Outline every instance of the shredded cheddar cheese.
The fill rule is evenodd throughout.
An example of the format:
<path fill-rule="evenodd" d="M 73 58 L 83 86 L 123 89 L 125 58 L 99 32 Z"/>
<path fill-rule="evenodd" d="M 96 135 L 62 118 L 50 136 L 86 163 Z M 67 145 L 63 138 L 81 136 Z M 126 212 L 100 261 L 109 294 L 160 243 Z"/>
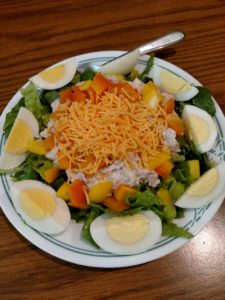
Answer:
<path fill-rule="evenodd" d="M 91 97 L 85 103 L 75 101 L 71 103 L 64 103 L 60 104 L 56 112 L 52 117 L 53 121 L 54 133 L 57 145 L 60 152 L 70 160 L 70 171 L 80 170 L 88 176 L 92 176 L 97 173 L 100 168 L 110 165 L 117 160 L 123 161 L 132 168 L 131 152 L 139 155 L 140 161 L 140 166 L 146 167 L 149 160 L 152 159 L 164 148 L 162 134 L 163 129 L 167 128 L 166 113 L 159 104 L 157 110 L 153 110 L 140 99 L 132 99 L 131 95 L 122 94 L 118 94 L 115 89 L 113 92 L 104 92 L 97 100 Z"/>

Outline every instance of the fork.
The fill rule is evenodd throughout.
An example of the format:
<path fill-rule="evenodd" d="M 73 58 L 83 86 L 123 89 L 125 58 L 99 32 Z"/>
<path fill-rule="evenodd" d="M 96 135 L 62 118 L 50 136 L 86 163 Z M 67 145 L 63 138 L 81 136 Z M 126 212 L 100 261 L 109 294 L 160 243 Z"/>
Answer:
<path fill-rule="evenodd" d="M 119 74 L 124 74 L 128 73 L 137 62 L 141 55 L 143 55 L 147 53 L 154 52 L 177 43 L 183 40 L 185 36 L 183 32 L 179 31 L 175 31 L 162 36 L 142 45 L 135 49 L 131 51 L 125 53 L 99 66 L 91 63 L 85 63 L 80 65 L 79 69 L 85 70 L 90 69 L 94 71 L 99 71 L 104 73 Z"/>

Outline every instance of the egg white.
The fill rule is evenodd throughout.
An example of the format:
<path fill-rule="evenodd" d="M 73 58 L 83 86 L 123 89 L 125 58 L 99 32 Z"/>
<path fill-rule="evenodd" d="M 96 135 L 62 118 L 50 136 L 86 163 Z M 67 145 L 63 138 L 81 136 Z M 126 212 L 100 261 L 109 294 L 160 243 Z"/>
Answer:
<path fill-rule="evenodd" d="M 15 168 L 24 162 L 27 156 L 27 154 L 26 153 L 14 154 L 4 151 L 3 151 L 0 157 L 0 170 L 4 170 L 4 171 L 13 169 L 14 168 Z"/>
<path fill-rule="evenodd" d="M 54 189 L 47 185 L 41 182 L 34 180 L 25 180 L 23 181 L 15 182 L 11 184 L 10 191 L 10 195 L 15 208 L 27 225 L 41 232 L 53 235 L 63 232 L 68 225 L 71 219 L 70 216 L 70 212 L 68 207 L 64 200 L 60 199 L 61 198 L 56 197 L 56 193 Z M 56 204 L 54 211 L 51 215 L 43 219 L 34 219 L 29 216 L 22 208 L 20 204 L 20 200 L 19 200 L 21 192 L 27 189 L 33 189 L 40 189 L 48 191 L 54 199 Z"/>
<path fill-rule="evenodd" d="M 192 85 L 191 89 L 188 90 L 180 93 L 174 94 L 173 95 L 175 100 L 178 101 L 187 101 L 191 99 L 197 95 L 198 93 L 198 89 L 194 86 Z M 162 92 L 168 92 L 164 90 L 161 85 L 161 72 L 165 69 L 161 67 L 155 64 L 154 64 L 150 72 L 150 75 L 155 83 L 158 85 Z"/>
<path fill-rule="evenodd" d="M 190 126 L 186 121 L 186 119 L 190 116 L 194 116 L 198 117 L 204 121 L 208 124 L 209 135 L 208 139 L 204 143 L 198 144 L 195 143 L 196 148 L 202 153 L 204 153 L 210 150 L 214 147 L 216 140 L 218 132 L 216 125 L 212 117 L 205 111 L 204 110 L 192 105 L 185 105 L 181 116 L 183 120 L 185 125 L 189 131 L 194 131 L 194 127 Z"/>
<path fill-rule="evenodd" d="M 150 211 L 143 211 L 140 213 L 149 219 L 149 224 L 147 233 L 142 240 L 132 244 L 122 244 L 113 240 L 107 232 L 106 225 L 106 220 L 112 216 L 105 214 L 102 215 L 97 218 L 91 223 L 90 230 L 92 237 L 97 244 L 103 249 L 111 253 L 129 255 L 144 252 L 151 248 L 154 244 L 158 242 L 161 236 L 162 232 L 162 225 L 161 220 L 154 212 Z"/>
<path fill-rule="evenodd" d="M 125 54 L 117 59 L 113 60 L 105 65 L 102 65 L 99 70 L 99 72 L 106 74 L 115 75 L 124 75 L 128 74 L 137 63 L 137 62 L 140 57 L 140 51 L 137 49 Z"/>
<path fill-rule="evenodd" d="M 65 70 L 64 76 L 59 80 L 55 82 L 50 82 L 45 80 L 38 74 L 30 78 L 30 82 L 31 80 L 37 87 L 48 90 L 52 90 L 60 88 L 64 86 L 70 82 L 73 78 L 76 72 L 77 66 L 78 64 L 76 60 L 71 60 L 64 64 Z M 51 67 L 46 70 L 53 68 Z"/>
<path fill-rule="evenodd" d="M 174 95 L 174 99 L 177 101 L 187 101 L 193 98 L 197 95 L 199 91 L 198 90 L 195 86 L 192 86 L 191 89 L 181 93 L 178 93 Z"/>
<path fill-rule="evenodd" d="M 205 195 L 199 196 L 192 196 L 188 194 L 188 188 L 185 192 L 176 202 L 175 205 L 182 208 L 198 208 L 207 205 L 215 200 L 224 189 L 225 187 L 225 183 L 224 179 L 225 175 L 225 161 L 223 161 L 215 167 L 217 169 L 218 173 L 218 179 L 217 183 L 211 192 Z M 197 183 L 201 180 L 201 176 L 196 182 Z"/>

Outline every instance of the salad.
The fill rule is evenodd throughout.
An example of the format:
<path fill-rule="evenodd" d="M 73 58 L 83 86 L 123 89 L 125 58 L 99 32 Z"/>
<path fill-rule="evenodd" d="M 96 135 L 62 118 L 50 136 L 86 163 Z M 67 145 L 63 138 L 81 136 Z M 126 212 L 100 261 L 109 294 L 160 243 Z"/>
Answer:
<path fill-rule="evenodd" d="M 129 74 L 119 75 L 96 73 L 89 69 L 82 71 L 77 71 L 77 61 L 71 60 L 67 63 L 48 69 L 31 78 L 27 86 L 21 89 L 21 99 L 6 116 L 4 131 L 6 142 L 0 158 L 0 168 L 2 173 L 8 173 L 13 181 L 9 192 L 16 210 L 28 225 L 39 231 L 53 235 L 62 233 L 71 221 L 83 223 L 82 237 L 93 246 L 113 253 L 129 255 L 143 252 L 151 248 L 163 236 L 191 238 L 192 234 L 185 229 L 176 225 L 173 220 L 184 217 L 185 209 L 199 207 L 209 204 L 221 193 L 224 187 L 225 163 L 213 164 L 209 158 L 208 152 L 214 147 L 217 137 L 217 128 L 213 118 L 216 112 L 215 106 L 210 93 L 205 87 L 195 86 L 153 62 L 155 57 L 150 57 L 146 69 L 141 72 L 134 68 Z"/>

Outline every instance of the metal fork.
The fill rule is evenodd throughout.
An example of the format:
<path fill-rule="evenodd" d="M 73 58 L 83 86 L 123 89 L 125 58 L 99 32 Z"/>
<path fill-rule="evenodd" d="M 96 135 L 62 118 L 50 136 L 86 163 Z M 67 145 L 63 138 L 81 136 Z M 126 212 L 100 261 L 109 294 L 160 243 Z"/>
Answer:
<path fill-rule="evenodd" d="M 132 68 L 137 62 L 141 55 L 148 53 L 157 51 L 165 48 L 182 41 L 183 40 L 185 36 L 183 32 L 179 31 L 175 31 L 167 34 L 144 44 L 133 50 L 125 53 L 107 62 L 102 65 L 101 66 L 90 63 L 86 63 L 82 64 L 82 62 L 78 67 L 80 70 L 91 69 L 94 71 L 98 71 L 107 72 L 108 69 L 115 69 L 123 64 L 126 64 L 126 62 L 130 65 L 125 69 L 132 69 Z M 121 75 L 121 72 L 117 72 L 120 73 Z"/>

